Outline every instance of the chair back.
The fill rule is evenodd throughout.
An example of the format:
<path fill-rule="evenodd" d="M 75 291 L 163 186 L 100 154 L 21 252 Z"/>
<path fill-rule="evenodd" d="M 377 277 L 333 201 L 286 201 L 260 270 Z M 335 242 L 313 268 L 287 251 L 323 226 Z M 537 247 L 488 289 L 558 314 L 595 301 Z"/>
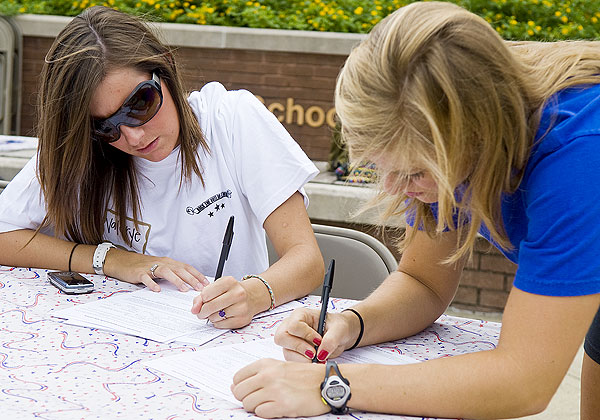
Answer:
<path fill-rule="evenodd" d="M 313 224 L 313 229 L 326 266 L 332 258 L 336 260 L 335 278 L 330 296 L 352 299 L 363 299 L 371 293 L 387 276 L 397 268 L 397 261 L 389 249 L 377 239 L 365 233 L 352 229 L 325 225 Z M 277 260 L 277 256 L 271 244 L 268 240 L 269 258 L 271 264 Z M 321 295 L 321 287 L 314 290 L 311 294 Z"/>

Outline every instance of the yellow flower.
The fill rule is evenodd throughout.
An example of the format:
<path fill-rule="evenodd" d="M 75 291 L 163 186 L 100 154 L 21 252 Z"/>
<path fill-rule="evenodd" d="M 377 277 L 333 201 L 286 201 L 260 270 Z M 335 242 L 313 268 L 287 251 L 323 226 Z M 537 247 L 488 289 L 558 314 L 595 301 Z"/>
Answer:
<path fill-rule="evenodd" d="M 323 10 L 322 9 L 319 13 L 320 16 L 325 16 L 326 14 L 327 13 Z"/>
<path fill-rule="evenodd" d="M 196 9 L 196 5 L 191 5 L 190 8 L 191 10 L 195 10 Z"/>
<path fill-rule="evenodd" d="M 598 20 L 594 15 L 591 19 L 592 23 L 594 23 L 594 24 L 598 22 Z"/>
<path fill-rule="evenodd" d="M 562 16 L 560 20 L 564 23 L 568 22 L 568 18 L 566 16 Z"/>
<path fill-rule="evenodd" d="M 570 29 L 568 27 L 564 27 L 561 31 L 563 35 L 567 35 L 569 33 Z"/>
<path fill-rule="evenodd" d="M 515 24 L 516 26 L 518 22 L 514 19 L 511 19 L 509 23 L 514 26 Z"/>
<path fill-rule="evenodd" d="M 578 25 L 577 28 L 580 32 L 581 31 L 583 30 L 583 26 L 582 25 Z"/>
<path fill-rule="evenodd" d="M 535 23 L 534 22 L 530 20 L 530 21 L 527 22 L 528 26 L 533 26 L 531 27 L 535 26 Z"/>
<path fill-rule="evenodd" d="M 527 30 L 528 35 L 532 36 L 534 35 L 534 31 L 530 29 Z"/>
<path fill-rule="evenodd" d="M 539 25 L 535 27 L 536 32 L 537 31 L 541 31 L 542 27 L 541 29 L 541 25 L 540 27 Z"/>
<path fill-rule="evenodd" d="M 19 13 L 24 13 L 26 12 L 26 8 L 24 7 L 19 8 Z"/>
<path fill-rule="evenodd" d="M 377 16 L 377 11 L 374 10 L 369 13 L 373 16 Z"/>
<path fill-rule="evenodd" d="M 356 14 L 357 15 L 361 15 L 363 12 L 363 8 L 360 6 L 358 7 L 354 10 L 355 15 Z"/>
<path fill-rule="evenodd" d="M 562 14 L 560 11 L 555 11 L 555 16 L 560 17 Z"/>

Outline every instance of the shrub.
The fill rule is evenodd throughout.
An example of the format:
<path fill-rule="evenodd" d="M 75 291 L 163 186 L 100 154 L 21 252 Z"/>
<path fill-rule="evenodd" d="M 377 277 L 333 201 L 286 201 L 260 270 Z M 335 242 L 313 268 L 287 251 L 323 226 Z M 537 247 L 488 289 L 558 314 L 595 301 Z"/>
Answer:
<path fill-rule="evenodd" d="M 400 0 L 213 0 L 206 1 L 192 0 L 183 1 L 163 0 L 109 0 L 105 1 L 87 0 L 1 0 L 0 5 L 0 14 L 11 15 L 22 13 L 45 14 L 72 16 L 79 14 L 83 9 L 98 4 L 136 14 L 143 14 L 154 20 L 166 22 L 285 29 L 365 33 L 383 18 L 398 8 L 414 1 Z M 600 38 L 600 0 L 583 0 L 561 1 L 539 0 L 455 0 L 454 2 L 485 18 L 505 39 L 524 40 L 592 39 Z"/>

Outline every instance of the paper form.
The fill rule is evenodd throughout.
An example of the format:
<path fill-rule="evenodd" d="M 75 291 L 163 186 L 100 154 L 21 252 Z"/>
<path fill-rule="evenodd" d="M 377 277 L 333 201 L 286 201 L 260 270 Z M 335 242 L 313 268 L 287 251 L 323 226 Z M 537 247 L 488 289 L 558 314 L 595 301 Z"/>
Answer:
<path fill-rule="evenodd" d="M 229 329 L 217 329 L 211 323 L 207 324 L 198 319 L 190 310 L 194 299 L 200 292 L 192 290 L 181 292 L 172 284 L 167 282 L 161 282 L 161 292 L 157 293 L 145 288 L 134 292 L 115 295 L 108 298 L 53 312 L 52 316 L 64 319 L 69 324 L 128 334 L 160 342 L 168 342 L 176 340 L 201 345 L 225 333 Z M 257 314 L 255 318 L 281 313 L 302 306 L 301 302 L 293 301 L 276 308 L 272 311 Z"/>
<path fill-rule="evenodd" d="M 281 347 L 277 346 L 272 339 L 268 338 L 232 345 L 218 346 L 156 359 L 143 363 L 148 367 L 165 373 L 180 379 L 234 404 L 241 406 L 241 402 L 235 399 L 230 390 L 234 374 L 240 369 L 253 362 L 263 358 L 271 358 L 279 360 L 284 360 Z M 418 363 L 416 359 L 374 346 L 359 348 L 346 352 L 334 360 L 339 363 L 370 363 L 394 365 L 401 364 Z"/>

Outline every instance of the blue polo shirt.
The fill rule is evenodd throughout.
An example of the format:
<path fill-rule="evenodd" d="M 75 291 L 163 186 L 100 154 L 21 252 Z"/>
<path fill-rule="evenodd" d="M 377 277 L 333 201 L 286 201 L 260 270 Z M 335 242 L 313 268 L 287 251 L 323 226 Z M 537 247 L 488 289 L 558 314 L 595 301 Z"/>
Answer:
<path fill-rule="evenodd" d="M 573 296 L 600 293 L 600 85 L 569 88 L 559 93 L 545 106 L 536 138 L 521 184 L 515 193 L 502 195 L 502 214 L 504 225 L 513 249 L 508 251 L 502 250 L 490 237 L 487 227 L 483 225 L 478 231 L 500 250 L 505 256 L 518 265 L 513 285 L 521 290 L 536 294 L 554 296 Z"/>

